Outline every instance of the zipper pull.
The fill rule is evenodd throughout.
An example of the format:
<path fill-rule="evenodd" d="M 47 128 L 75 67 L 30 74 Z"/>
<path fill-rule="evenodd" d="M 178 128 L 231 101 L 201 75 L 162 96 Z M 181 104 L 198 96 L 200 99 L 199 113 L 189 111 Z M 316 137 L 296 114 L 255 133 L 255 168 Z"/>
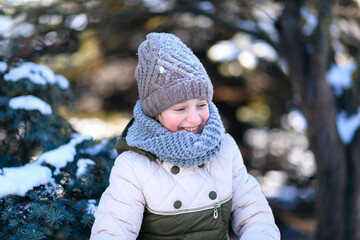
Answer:
<path fill-rule="evenodd" d="M 218 209 L 221 205 L 218 203 L 216 204 L 215 205 L 213 215 L 214 219 L 217 219 L 218 217 Z"/>

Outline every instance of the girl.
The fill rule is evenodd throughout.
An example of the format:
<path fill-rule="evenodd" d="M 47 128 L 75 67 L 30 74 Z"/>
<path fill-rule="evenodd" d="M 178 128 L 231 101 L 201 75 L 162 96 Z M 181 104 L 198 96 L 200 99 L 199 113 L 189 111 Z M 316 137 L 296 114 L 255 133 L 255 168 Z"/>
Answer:
<path fill-rule="evenodd" d="M 213 86 L 203 66 L 195 55 L 175 35 L 164 33 L 150 33 L 138 49 L 139 62 L 135 72 L 140 98 L 134 109 L 134 117 L 122 133 L 117 146 L 119 155 L 116 160 L 110 176 L 110 184 L 102 196 L 95 217 L 91 239 L 139 239 L 143 240 L 162 239 L 173 240 L 177 239 L 192 240 L 228 240 L 229 224 L 239 239 L 280 239 L 280 232 L 275 224 L 272 212 L 255 179 L 248 174 L 238 147 L 233 138 L 226 133 L 215 105 L 211 102 L 213 95 Z"/>

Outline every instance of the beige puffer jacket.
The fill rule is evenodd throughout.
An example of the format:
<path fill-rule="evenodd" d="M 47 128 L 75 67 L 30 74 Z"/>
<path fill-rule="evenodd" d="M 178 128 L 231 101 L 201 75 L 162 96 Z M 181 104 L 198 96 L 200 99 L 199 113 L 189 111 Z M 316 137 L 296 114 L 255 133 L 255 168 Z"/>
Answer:
<path fill-rule="evenodd" d="M 255 179 L 248 174 L 238 147 L 230 135 L 226 134 L 220 151 L 217 156 L 203 166 L 188 167 L 184 168 L 171 165 L 158 159 L 152 161 L 147 157 L 133 151 L 126 151 L 119 155 L 111 172 L 109 186 L 103 194 L 96 212 L 91 238 L 92 240 L 103 239 L 192 239 L 196 240 L 203 239 L 226 239 L 228 223 L 231 218 L 231 227 L 241 240 L 270 239 L 276 240 L 280 238 L 279 230 L 275 224 L 272 212 Z"/>

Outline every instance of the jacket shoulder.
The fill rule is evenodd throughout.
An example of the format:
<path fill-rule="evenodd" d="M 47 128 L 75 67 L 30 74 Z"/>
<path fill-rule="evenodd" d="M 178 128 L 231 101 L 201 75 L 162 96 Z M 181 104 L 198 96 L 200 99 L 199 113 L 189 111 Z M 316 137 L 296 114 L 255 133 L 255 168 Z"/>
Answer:
<path fill-rule="evenodd" d="M 140 178 L 145 180 L 146 182 L 146 176 L 151 176 L 154 172 L 158 170 L 159 166 L 157 160 L 151 160 L 147 157 L 139 153 L 135 152 L 131 150 L 128 150 L 123 152 L 116 158 L 112 171 L 115 173 L 119 173 L 127 175 L 131 178 L 133 178 L 137 176 L 141 176 Z"/>
<path fill-rule="evenodd" d="M 227 144 L 225 143 L 232 145 L 230 146 L 235 146 L 233 145 L 237 146 L 237 145 L 234 139 L 229 133 L 225 133 L 224 137 L 223 138 L 224 143 Z"/>
<path fill-rule="evenodd" d="M 223 137 L 223 141 L 222 146 L 218 154 L 218 156 L 222 156 L 225 157 L 232 159 L 233 157 L 239 149 L 237 144 L 234 139 L 230 134 L 226 133 Z"/>

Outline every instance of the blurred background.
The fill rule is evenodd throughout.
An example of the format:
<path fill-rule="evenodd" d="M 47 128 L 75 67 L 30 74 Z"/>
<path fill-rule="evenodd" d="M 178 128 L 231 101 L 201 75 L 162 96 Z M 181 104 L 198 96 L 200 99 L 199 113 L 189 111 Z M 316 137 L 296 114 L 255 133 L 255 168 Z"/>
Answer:
<path fill-rule="evenodd" d="M 75 96 L 70 107 L 60 107 L 57 112 L 71 123 L 73 128 L 81 134 L 90 135 L 97 139 L 104 139 L 118 135 L 132 116 L 132 110 L 138 97 L 134 72 L 137 62 L 136 49 L 149 32 L 166 32 L 175 34 L 190 47 L 206 68 L 214 86 L 214 102 L 218 107 L 227 131 L 234 137 L 240 148 L 249 172 L 257 178 L 272 207 L 284 239 L 356 239 L 358 222 L 356 217 L 358 189 L 356 180 L 359 158 L 357 154 L 359 146 L 360 104 L 359 50 L 360 42 L 360 1 L 350 0 L 326 1 L 256 0 L 252 1 L 232 0 L 194 1 L 190 0 L 19 0 L 2 0 L 0 7 L 0 56 L 10 64 L 28 61 L 44 65 L 67 78 Z M 321 203 L 315 201 L 321 193 Z"/>

